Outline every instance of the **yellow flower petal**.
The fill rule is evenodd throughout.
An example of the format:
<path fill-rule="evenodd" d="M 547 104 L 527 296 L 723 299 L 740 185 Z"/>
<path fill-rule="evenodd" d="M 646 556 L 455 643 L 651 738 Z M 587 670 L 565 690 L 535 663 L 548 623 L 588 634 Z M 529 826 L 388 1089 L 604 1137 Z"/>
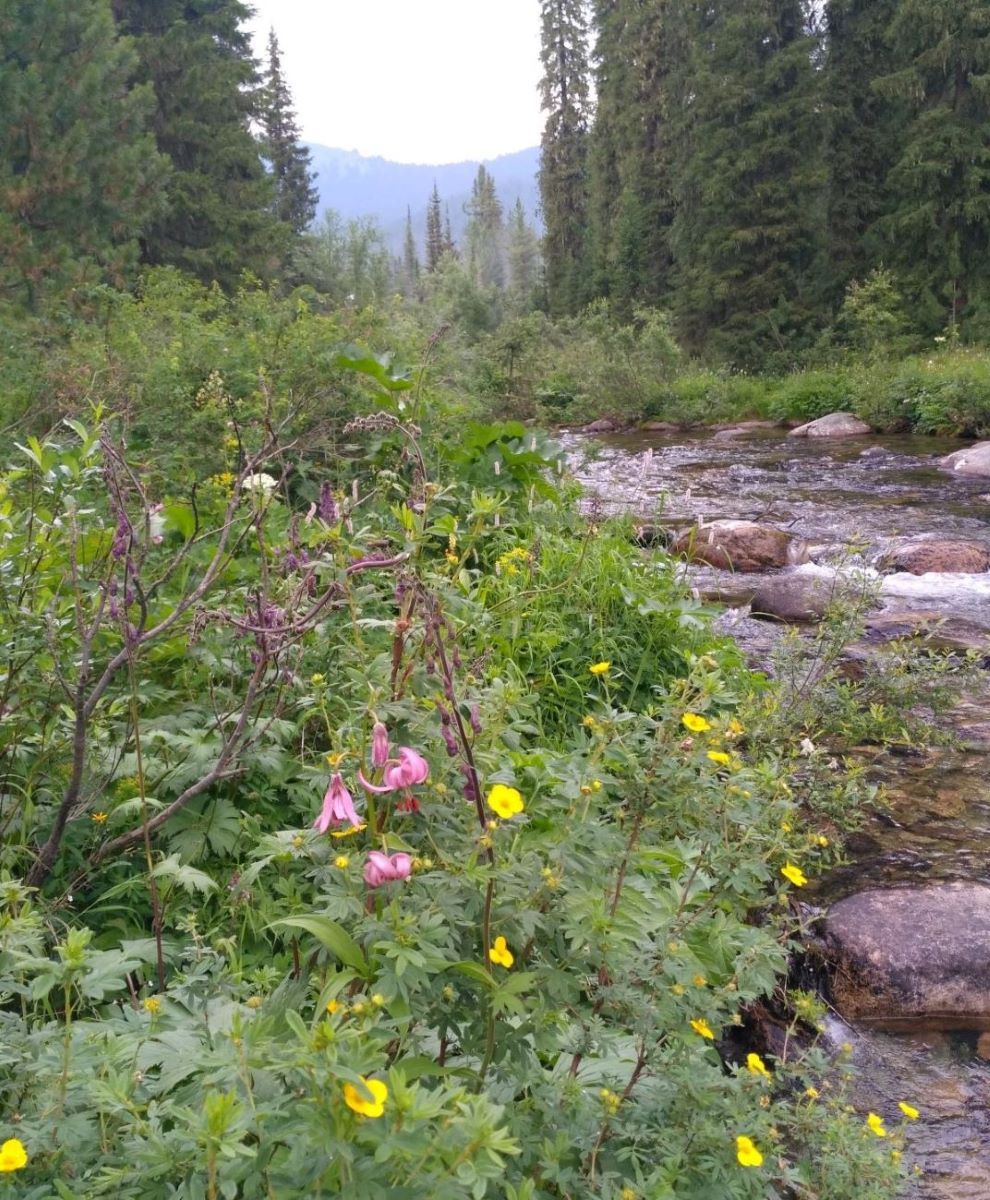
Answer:
<path fill-rule="evenodd" d="M 788 863 L 781 869 L 781 874 L 794 885 L 799 887 L 807 884 L 808 880 L 800 868 L 792 864 Z"/>
<path fill-rule="evenodd" d="M 910 1120 L 917 1120 L 920 1114 L 918 1109 L 903 1101 L 900 1101 L 898 1106 L 902 1113 Z"/>
<path fill-rule="evenodd" d="M 736 1137 L 736 1151 L 738 1163 L 745 1167 L 760 1167 L 763 1162 L 763 1155 L 748 1136 L 743 1135 Z"/>
<path fill-rule="evenodd" d="M 881 1138 L 887 1136 L 887 1132 L 884 1127 L 882 1118 L 876 1114 L 871 1112 L 866 1119 L 866 1125 L 874 1135 Z"/>
<path fill-rule="evenodd" d="M 386 1084 L 378 1080 L 359 1077 L 366 1091 L 371 1094 L 369 1099 L 360 1089 L 349 1083 L 344 1085 L 343 1093 L 345 1104 L 353 1111 L 365 1117 L 376 1118 L 382 1116 L 388 1096 L 388 1089 Z"/>
<path fill-rule="evenodd" d="M 25 1148 L 20 1140 L 15 1138 L 6 1140 L 0 1147 L 0 1172 L 7 1173 L 21 1169 L 27 1164 L 28 1158 Z"/>
<path fill-rule="evenodd" d="M 708 751 L 707 754 L 708 759 L 715 763 L 722 765 L 728 765 L 731 761 L 731 757 L 728 753 L 720 751 Z"/>
<path fill-rule="evenodd" d="M 610 669 L 611 665 L 610 661 L 602 661 L 594 664 L 589 667 L 589 671 L 594 675 L 599 676 L 606 674 Z"/>
<path fill-rule="evenodd" d="M 707 1022 L 703 1019 L 692 1019 L 689 1024 L 693 1030 L 702 1037 L 706 1039 L 714 1039 L 714 1034 Z"/>
<path fill-rule="evenodd" d="M 770 1079 L 771 1075 L 763 1061 L 759 1055 L 755 1053 L 748 1053 L 746 1063 L 747 1069 L 750 1073 Z"/>
<path fill-rule="evenodd" d="M 524 811 L 525 806 L 521 795 L 518 789 L 499 783 L 493 786 L 489 792 L 487 799 L 488 804 L 497 814 L 501 818 L 506 820 Z"/>
<path fill-rule="evenodd" d="M 508 948 L 506 939 L 500 935 L 495 941 L 489 952 L 490 960 L 494 963 L 509 968 L 514 964 L 514 956 Z"/>
<path fill-rule="evenodd" d="M 682 718 L 682 722 L 687 729 L 694 733 L 698 733 L 705 732 L 711 729 L 710 723 L 702 716 L 692 713 L 685 713 Z"/>

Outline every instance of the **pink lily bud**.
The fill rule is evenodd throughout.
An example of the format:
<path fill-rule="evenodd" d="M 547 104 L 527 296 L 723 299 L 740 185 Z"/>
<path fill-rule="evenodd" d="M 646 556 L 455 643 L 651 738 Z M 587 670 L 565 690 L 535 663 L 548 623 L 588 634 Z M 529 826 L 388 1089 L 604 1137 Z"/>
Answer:
<path fill-rule="evenodd" d="M 388 856 L 379 851 L 370 851 L 363 872 L 364 878 L 369 887 L 375 888 L 385 883 L 406 880 L 412 872 L 412 859 L 407 853 L 398 853 Z"/>
<path fill-rule="evenodd" d="M 361 823 L 354 807 L 352 797 L 345 785 L 340 773 L 336 772 L 332 776 L 325 794 L 321 811 L 313 824 L 320 833 L 326 833 L 331 825 L 349 823 L 357 828 Z"/>
<path fill-rule="evenodd" d="M 380 768 L 385 766 L 389 757 L 389 741 L 388 732 L 384 724 L 380 722 L 376 722 L 373 727 L 372 736 L 372 745 L 371 762 L 373 767 Z"/>

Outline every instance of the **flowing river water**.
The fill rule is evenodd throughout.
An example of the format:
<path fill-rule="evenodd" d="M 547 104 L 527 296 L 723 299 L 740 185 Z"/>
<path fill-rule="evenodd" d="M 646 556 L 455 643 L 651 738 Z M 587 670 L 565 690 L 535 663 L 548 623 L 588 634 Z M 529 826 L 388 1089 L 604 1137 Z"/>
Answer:
<path fill-rule="evenodd" d="M 827 440 L 790 438 L 780 429 L 748 429 L 741 433 L 564 435 L 570 465 L 596 507 L 609 513 L 630 512 L 645 524 L 679 531 L 695 523 L 726 519 L 754 520 L 784 529 L 808 543 L 811 562 L 784 572 L 829 578 L 842 573 L 866 580 L 888 612 L 929 612 L 990 640 L 990 573 L 966 575 L 889 573 L 882 569 L 884 556 L 897 544 L 920 538 L 966 539 L 990 544 L 990 479 L 960 477 L 939 469 L 938 460 L 961 445 L 950 439 L 884 436 Z M 959 879 L 990 883 L 990 689 L 979 686 L 951 715 L 957 745 L 928 753 L 878 754 L 870 765 L 872 776 L 885 787 L 889 805 L 872 816 L 846 847 L 849 861 L 828 874 L 808 899 L 822 907 L 842 896 L 874 887 Z M 923 1031 L 906 1036 L 850 1026 L 836 1016 L 829 1021 L 826 1038 L 850 1046 L 860 1074 L 854 1100 L 866 1110 L 896 1112 L 897 1100 L 910 1098 L 923 1115 L 908 1127 L 906 1153 L 922 1172 L 909 1194 L 913 1200 L 990 1200 L 990 1061 L 990 1034 Z M 691 567 L 687 577 L 702 594 L 722 597 L 721 627 L 736 636 L 758 666 L 766 662 L 781 628 L 748 617 L 746 588 L 726 572 Z"/>

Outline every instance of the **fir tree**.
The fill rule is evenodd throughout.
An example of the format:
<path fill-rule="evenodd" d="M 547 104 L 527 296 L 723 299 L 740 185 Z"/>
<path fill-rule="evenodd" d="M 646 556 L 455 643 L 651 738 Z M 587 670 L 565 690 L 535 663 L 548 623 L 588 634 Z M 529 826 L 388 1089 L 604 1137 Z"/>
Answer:
<path fill-rule="evenodd" d="M 419 288 L 420 266 L 412 223 L 411 208 L 407 206 L 407 216 L 404 240 L 402 264 L 402 277 L 404 288 L 404 293 L 408 296 L 415 296 L 419 294 Z"/>
<path fill-rule="evenodd" d="M 445 205 L 444 217 L 443 254 L 448 255 L 454 258 L 458 258 L 458 250 L 452 234 L 452 229 L 449 208 Z"/>
<path fill-rule="evenodd" d="M 670 228 L 673 218 L 670 145 L 667 127 L 667 76 L 671 56 L 668 41 L 668 0 L 598 0 L 596 7 L 596 90 L 598 99 L 589 152 L 589 252 L 595 293 L 611 297 L 615 311 L 627 317 L 636 303 L 657 304 L 668 297 L 671 284 Z"/>
<path fill-rule="evenodd" d="M 677 66 L 682 75 L 675 90 L 681 121 L 677 168 L 678 208 L 672 232 L 678 278 L 675 305 L 680 333 L 690 348 L 746 365 L 759 365 L 770 352 L 788 356 L 808 338 L 813 315 L 812 272 L 816 256 L 816 200 L 819 193 L 819 123 L 808 12 L 804 0 L 688 0 L 677 8 L 691 52 Z"/>
<path fill-rule="evenodd" d="M 467 251 L 467 267 L 469 273 L 477 286 L 503 288 L 505 280 L 504 253 L 504 232 L 502 206 L 497 194 L 494 179 L 484 166 L 480 165 L 472 187 L 472 197 L 464 208 L 469 218 L 465 236 Z"/>
<path fill-rule="evenodd" d="M 281 54 L 275 31 L 271 29 L 269 34 L 267 67 L 261 99 L 261 121 L 264 137 L 264 153 L 269 163 L 275 190 L 273 212 L 277 219 L 298 235 L 305 231 L 315 218 L 319 196 L 314 181 L 309 150 L 302 144 L 288 86 L 282 73 Z"/>
<path fill-rule="evenodd" d="M 153 125 L 158 148 L 172 162 L 167 211 L 146 230 L 142 238 L 143 259 L 148 263 L 175 265 L 203 279 L 233 286 L 245 268 L 266 279 L 278 270 L 287 246 L 286 228 L 272 214 L 273 185 L 250 127 L 259 114 L 259 83 L 246 32 L 240 28 L 250 11 L 238 0 L 113 0 L 114 11 L 121 31 L 134 37 L 140 60 L 138 80 L 151 83 L 157 100 Z"/>
<path fill-rule="evenodd" d="M 893 70 L 894 61 L 888 33 L 899 0 L 831 0 L 826 11 L 827 53 L 822 80 L 826 129 L 825 150 L 826 195 L 825 199 L 826 243 L 822 274 L 822 292 L 825 303 L 833 308 L 840 303 L 850 281 L 863 280 L 882 260 L 883 249 L 875 234 L 876 223 L 886 212 L 887 199 L 885 180 L 895 160 L 907 118 L 906 102 L 878 91 L 875 80 Z"/>
<path fill-rule="evenodd" d="M 0 223 L 0 299 L 40 310 L 48 297 L 104 279 L 120 286 L 137 257 L 137 234 L 157 205 L 165 166 L 146 130 L 152 99 L 149 90 L 129 86 L 136 59 L 131 45 L 117 40 L 108 0 L 33 0 L 29 4 L 0 0 Z"/>
<path fill-rule="evenodd" d="M 541 143 L 540 190 L 544 230 L 544 250 L 549 305 L 552 312 L 573 312 L 583 303 L 587 289 L 586 230 L 588 202 L 586 172 L 589 113 L 589 67 L 587 45 L 587 23 L 583 0 L 541 0 L 541 61 L 543 66 L 541 101 L 546 121 Z"/>
<path fill-rule="evenodd" d="M 427 207 L 425 247 L 426 253 L 426 269 L 431 273 L 436 270 L 446 250 L 441 207 L 441 199 L 435 182 Z"/>
<path fill-rule="evenodd" d="M 990 7 L 982 0 L 901 0 L 890 29 L 899 69 L 877 83 L 883 92 L 912 102 L 913 116 L 898 147 L 899 155 L 887 178 L 891 210 L 877 225 L 887 240 L 888 258 L 912 292 L 922 320 L 932 332 L 968 321 L 990 324 Z"/>
<path fill-rule="evenodd" d="M 527 311 L 536 303 L 540 268 L 539 238 L 527 221 L 524 206 L 518 197 L 509 217 L 506 240 L 506 254 L 508 273 L 507 289 L 510 306 L 518 312 Z"/>

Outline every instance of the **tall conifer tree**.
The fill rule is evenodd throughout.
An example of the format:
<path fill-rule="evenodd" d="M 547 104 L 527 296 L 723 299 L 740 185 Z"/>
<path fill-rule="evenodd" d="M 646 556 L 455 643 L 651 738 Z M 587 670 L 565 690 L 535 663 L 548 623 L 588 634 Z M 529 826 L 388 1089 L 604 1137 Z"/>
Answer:
<path fill-rule="evenodd" d="M 129 83 L 136 61 L 131 44 L 117 40 L 108 0 L 34 0 L 30 3 L 0 0 L 0 301 L 41 309 L 49 295 L 105 279 L 120 285 L 137 257 L 137 235 L 158 203 L 165 163 L 155 152 L 153 139 L 146 131 L 153 99 L 148 88 L 133 88 Z"/>
<path fill-rule="evenodd" d="M 583 0 L 541 0 L 542 34 L 542 64 L 541 101 L 546 120 L 541 145 L 540 186 L 548 298 L 552 313 L 575 311 L 585 299 L 588 287 L 586 250 L 587 232 L 587 145 L 589 122 L 589 66 L 587 40 L 587 18 Z"/>
<path fill-rule="evenodd" d="M 314 181 L 309 150 L 302 143 L 290 92 L 282 70 L 281 53 L 275 30 L 269 32 L 264 87 L 261 94 L 261 121 L 264 137 L 264 153 L 269 163 L 274 185 L 273 211 L 277 219 L 298 235 L 307 229 L 315 218 L 319 196 Z"/>
<path fill-rule="evenodd" d="M 977 320 L 986 332 L 990 327 L 990 6 L 983 0 L 901 0 L 890 29 L 899 69 L 878 82 L 885 93 L 913 101 L 913 116 L 898 147 L 899 155 L 888 176 L 890 212 L 879 224 L 886 237 L 890 262 L 911 287 L 923 321 L 933 333 L 945 325 Z"/>
<path fill-rule="evenodd" d="M 273 186 L 261 160 L 261 148 L 251 132 L 251 122 L 259 116 L 259 80 L 247 33 L 241 28 L 250 11 L 240 0 L 112 0 L 120 31 L 133 36 L 140 59 L 138 80 L 151 83 L 157 100 L 153 126 L 158 148 L 172 162 L 167 211 L 146 230 L 142 238 L 143 256 L 147 263 L 173 265 L 231 287 L 245 268 L 265 278 L 277 272 L 287 244 L 286 229 L 272 214 Z"/>
<path fill-rule="evenodd" d="M 404 237 L 402 267 L 402 279 L 404 292 L 408 296 L 415 296 L 419 293 L 420 265 L 412 222 L 411 207 L 407 206 L 407 217 Z"/>
<path fill-rule="evenodd" d="M 529 310 L 536 300 L 540 264 L 539 241 L 536 233 L 527 221 L 522 199 L 518 197 L 511 211 L 507 225 L 506 255 L 508 271 L 507 292 L 512 308 L 519 312 Z"/>
<path fill-rule="evenodd" d="M 445 252 L 445 241 L 441 208 L 441 199 L 435 182 L 427 207 L 425 247 L 427 271 L 432 272 L 436 270 Z"/>
<path fill-rule="evenodd" d="M 819 193 L 820 131 L 808 6 L 804 0 L 688 0 L 678 9 L 692 51 L 679 66 L 684 73 L 677 92 L 690 135 L 681 137 L 677 176 L 679 195 L 673 234 L 678 280 L 675 309 L 681 334 L 689 346 L 744 365 L 759 365 L 768 353 L 793 351 L 807 337 L 812 316 L 812 270 L 816 255 L 815 203 Z"/>
<path fill-rule="evenodd" d="M 497 193 L 494 179 L 484 165 L 480 165 L 472 187 L 472 195 L 466 207 L 468 223 L 465 235 L 468 269 L 477 284 L 483 287 L 491 286 L 502 288 L 505 282 L 503 209 Z"/>

